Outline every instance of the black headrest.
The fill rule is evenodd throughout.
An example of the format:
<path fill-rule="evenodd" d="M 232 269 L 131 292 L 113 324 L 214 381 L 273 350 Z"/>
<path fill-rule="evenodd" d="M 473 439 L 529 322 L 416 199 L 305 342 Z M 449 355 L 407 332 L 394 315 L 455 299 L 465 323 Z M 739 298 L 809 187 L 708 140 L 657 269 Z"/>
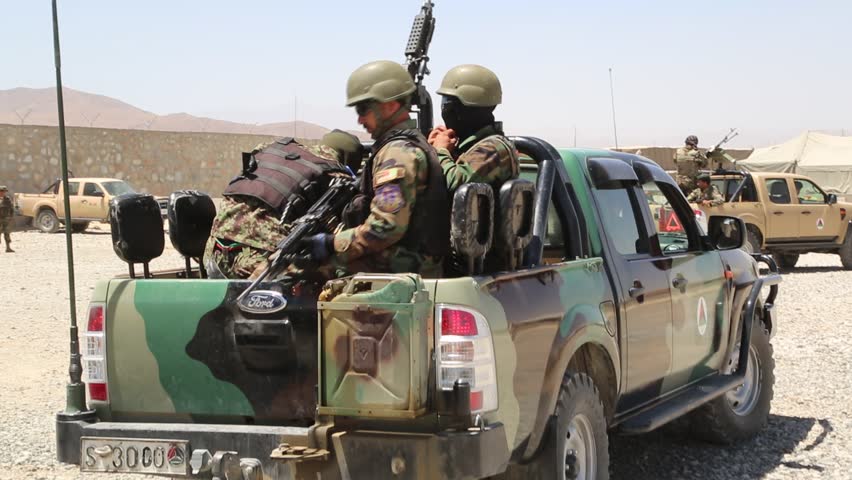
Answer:
<path fill-rule="evenodd" d="M 169 237 L 174 248 L 185 257 L 198 258 L 202 256 L 208 239 L 216 212 L 215 204 L 208 194 L 192 190 L 180 190 L 172 193 L 169 198 L 167 218 L 169 223 Z"/>
<path fill-rule="evenodd" d="M 509 251 L 526 248 L 532 238 L 533 228 L 532 230 L 535 195 L 535 186 L 532 182 L 522 179 L 513 179 L 504 183 L 500 190 L 500 204 L 497 214 L 497 221 L 496 230 L 498 234 L 497 248 L 503 251 Z"/>
<path fill-rule="evenodd" d="M 152 195 L 137 193 L 129 193 L 111 199 L 109 217 L 111 228 L 112 242 L 115 253 L 124 261 L 130 263 L 146 263 L 162 254 L 164 247 L 164 234 L 163 223 L 159 205 Z"/>
<path fill-rule="evenodd" d="M 493 233 L 494 197 L 493 190 L 489 185 L 478 183 L 470 183 L 462 186 L 454 193 L 451 223 L 451 245 L 455 251 L 471 259 L 483 257 L 491 246 Z"/>

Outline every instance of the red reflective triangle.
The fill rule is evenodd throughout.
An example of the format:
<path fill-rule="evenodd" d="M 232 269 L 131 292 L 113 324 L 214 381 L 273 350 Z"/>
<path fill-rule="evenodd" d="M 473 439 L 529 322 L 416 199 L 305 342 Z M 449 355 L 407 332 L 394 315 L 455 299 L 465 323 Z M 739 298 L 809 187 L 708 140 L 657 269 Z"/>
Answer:
<path fill-rule="evenodd" d="M 666 225 L 666 231 L 670 232 L 677 231 L 682 231 L 683 227 L 678 220 L 676 214 L 672 211 L 671 214 Z"/>

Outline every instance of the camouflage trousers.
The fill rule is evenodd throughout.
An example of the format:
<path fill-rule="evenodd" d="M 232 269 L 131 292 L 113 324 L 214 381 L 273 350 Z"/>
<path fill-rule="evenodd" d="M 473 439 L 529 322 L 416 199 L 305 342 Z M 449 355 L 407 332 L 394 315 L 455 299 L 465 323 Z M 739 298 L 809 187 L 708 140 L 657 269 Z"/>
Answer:
<path fill-rule="evenodd" d="M 11 234 L 13 227 L 13 223 L 11 218 L 5 218 L 0 221 L 0 233 L 2 233 L 5 240 L 7 247 L 11 242 Z"/>
<path fill-rule="evenodd" d="M 681 189 L 685 195 L 689 195 L 697 186 L 695 178 L 681 175 L 677 175 L 676 179 L 678 185 Z"/>

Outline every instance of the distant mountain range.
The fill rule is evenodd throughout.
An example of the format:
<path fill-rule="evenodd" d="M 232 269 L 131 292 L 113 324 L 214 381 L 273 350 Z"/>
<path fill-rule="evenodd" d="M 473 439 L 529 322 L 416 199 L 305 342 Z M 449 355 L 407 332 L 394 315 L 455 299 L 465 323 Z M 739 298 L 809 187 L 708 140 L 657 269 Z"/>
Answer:
<path fill-rule="evenodd" d="M 257 125 L 240 123 L 195 116 L 185 113 L 158 115 L 141 109 L 111 97 L 84 92 L 65 87 L 63 93 L 66 125 L 71 126 L 124 129 L 151 130 L 178 132 L 212 132 L 280 136 L 293 135 L 294 127 L 299 138 L 318 139 L 331 129 L 308 122 L 281 122 Z M 0 90 L 0 123 L 34 125 L 58 125 L 55 88 L 15 88 L 8 90 Z M 362 131 L 349 131 L 362 139 L 369 140 L 369 135 Z"/>

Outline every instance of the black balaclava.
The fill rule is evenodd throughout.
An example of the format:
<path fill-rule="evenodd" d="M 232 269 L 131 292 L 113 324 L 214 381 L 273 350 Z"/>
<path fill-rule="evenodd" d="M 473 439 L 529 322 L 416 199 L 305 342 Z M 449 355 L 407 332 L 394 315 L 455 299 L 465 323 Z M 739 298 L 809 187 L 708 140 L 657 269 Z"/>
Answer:
<path fill-rule="evenodd" d="M 451 96 L 443 96 L 441 112 L 445 125 L 456 132 L 457 137 L 462 140 L 474 134 L 481 129 L 495 123 L 493 112 L 495 107 L 471 107 L 463 105 L 457 97 Z"/>

